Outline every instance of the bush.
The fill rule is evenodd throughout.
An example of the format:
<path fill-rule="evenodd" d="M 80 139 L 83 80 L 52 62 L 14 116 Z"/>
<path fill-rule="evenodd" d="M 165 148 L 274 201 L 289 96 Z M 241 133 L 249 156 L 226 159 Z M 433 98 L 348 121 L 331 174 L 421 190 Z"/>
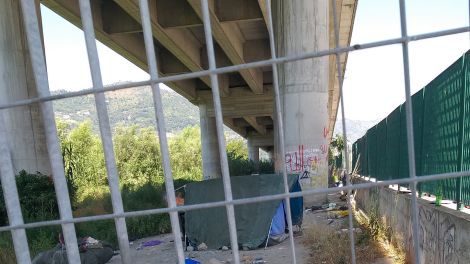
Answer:
<path fill-rule="evenodd" d="M 167 205 L 164 196 L 165 193 L 163 184 L 157 184 L 147 183 L 139 187 L 124 186 L 121 192 L 125 211 L 130 211 L 145 210 L 166 207 Z M 169 232 L 171 228 L 169 217 L 166 213 L 147 216 L 126 218 L 126 223 L 130 241 L 137 239 Z M 104 220 L 77 224 L 77 231 L 79 236 L 91 236 L 97 239 L 106 241 L 117 246 L 117 241 L 115 225 L 113 220 Z M 109 192 L 99 197 L 95 197 L 86 199 L 79 205 L 79 209 L 75 211 L 75 217 L 101 214 L 108 214 L 112 213 L 112 206 Z M 177 180 L 174 185 L 177 188 L 191 181 L 185 180 Z"/>
<path fill-rule="evenodd" d="M 51 177 L 40 174 L 28 174 L 23 169 L 16 178 L 18 192 L 23 215 L 25 222 L 33 222 L 39 220 L 50 220 L 59 218 L 59 212 L 53 182 Z M 8 218 L 3 193 L 3 189 L 0 188 L 0 225 L 8 225 Z"/>
<path fill-rule="evenodd" d="M 232 176 L 237 176 L 250 175 L 254 173 L 265 174 L 269 174 L 274 173 L 274 164 L 270 161 L 263 160 L 259 161 L 258 170 L 256 168 L 254 162 L 243 157 L 234 155 L 235 154 L 228 152 L 228 162 L 230 174 Z"/>

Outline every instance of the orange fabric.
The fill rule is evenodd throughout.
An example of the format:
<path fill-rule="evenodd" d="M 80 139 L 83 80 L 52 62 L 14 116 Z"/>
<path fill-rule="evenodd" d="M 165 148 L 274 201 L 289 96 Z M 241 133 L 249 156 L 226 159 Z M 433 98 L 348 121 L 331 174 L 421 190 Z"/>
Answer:
<path fill-rule="evenodd" d="M 184 198 L 180 197 L 176 197 L 176 204 L 179 206 L 184 205 Z"/>

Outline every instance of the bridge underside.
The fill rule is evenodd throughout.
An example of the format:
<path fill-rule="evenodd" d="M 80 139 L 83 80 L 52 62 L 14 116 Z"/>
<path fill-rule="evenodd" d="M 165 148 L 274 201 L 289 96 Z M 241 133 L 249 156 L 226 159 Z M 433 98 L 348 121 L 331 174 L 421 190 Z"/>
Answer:
<path fill-rule="evenodd" d="M 202 19 L 200 0 L 150 0 L 152 26 L 160 75 L 166 76 L 208 69 L 208 63 Z M 219 81 L 224 120 L 226 125 L 245 138 L 252 137 L 251 144 L 271 151 L 274 145 L 273 128 L 273 111 L 272 68 L 268 66 L 219 75 Z M 267 17 L 264 0 L 211 0 L 209 4 L 217 67 L 241 64 L 270 58 L 270 50 L 266 23 Z M 98 40 L 142 69 L 147 71 L 147 64 L 138 4 L 138 0 L 91 0 L 96 35 Z M 170 87 L 196 105 L 205 105 L 208 117 L 214 115 L 212 104 L 211 84 L 208 76 L 203 78 L 165 83 Z M 357 0 L 337 0 L 337 16 L 339 20 L 340 38 L 340 46 L 349 46 Z M 334 55 L 329 60 L 328 115 L 328 137 L 332 137 L 339 101 L 338 81 Z M 41 0 L 43 4 L 81 29 L 81 23 L 78 0 Z M 330 6 L 329 46 L 334 47 L 333 15 Z M 347 53 L 341 56 L 343 72 L 347 61 Z"/>

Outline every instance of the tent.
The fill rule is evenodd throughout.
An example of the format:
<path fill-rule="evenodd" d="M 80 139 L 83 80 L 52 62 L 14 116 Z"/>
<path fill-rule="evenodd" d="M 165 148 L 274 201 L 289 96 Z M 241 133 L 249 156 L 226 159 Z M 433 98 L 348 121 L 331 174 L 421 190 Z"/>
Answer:
<path fill-rule="evenodd" d="M 235 212 L 238 240 L 240 246 L 245 248 L 254 249 L 266 243 L 268 232 L 272 235 L 284 232 L 285 222 L 285 208 L 281 199 L 235 206 Z M 224 246 L 230 246 L 230 239 L 226 211 L 225 207 L 212 208 L 187 211 L 185 217 L 185 226 L 186 234 L 191 244 L 198 245 L 204 242 L 210 249 L 219 249 Z M 262 175 L 255 175 L 231 177 L 231 186 L 234 199 L 238 199 L 275 194 L 280 194 L 284 192 L 283 179 L 282 175 L 276 174 L 266 174 Z M 224 201 L 224 192 L 222 179 L 213 179 L 200 182 L 191 183 L 186 186 L 185 203 L 187 205 L 220 201 Z M 303 198 L 290 198 L 293 225 L 301 225 L 303 213 Z M 298 181 L 298 175 L 288 175 L 288 183 L 291 192 L 300 190 L 300 185 Z"/>

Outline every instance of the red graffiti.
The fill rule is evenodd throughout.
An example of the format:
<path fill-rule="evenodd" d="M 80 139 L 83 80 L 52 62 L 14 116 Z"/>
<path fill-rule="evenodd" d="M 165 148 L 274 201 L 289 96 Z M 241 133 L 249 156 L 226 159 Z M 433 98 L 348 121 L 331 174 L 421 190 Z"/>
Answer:
<path fill-rule="evenodd" d="M 286 153 L 285 158 L 287 172 L 300 172 L 309 171 L 312 169 L 316 169 L 321 158 L 318 157 L 317 152 L 307 149 L 307 151 L 304 150 L 304 145 L 299 145 L 297 151 Z"/>
<path fill-rule="evenodd" d="M 323 129 L 323 137 L 326 138 L 327 138 L 327 137 L 329 134 L 329 128 L 325 127 Z"/>

